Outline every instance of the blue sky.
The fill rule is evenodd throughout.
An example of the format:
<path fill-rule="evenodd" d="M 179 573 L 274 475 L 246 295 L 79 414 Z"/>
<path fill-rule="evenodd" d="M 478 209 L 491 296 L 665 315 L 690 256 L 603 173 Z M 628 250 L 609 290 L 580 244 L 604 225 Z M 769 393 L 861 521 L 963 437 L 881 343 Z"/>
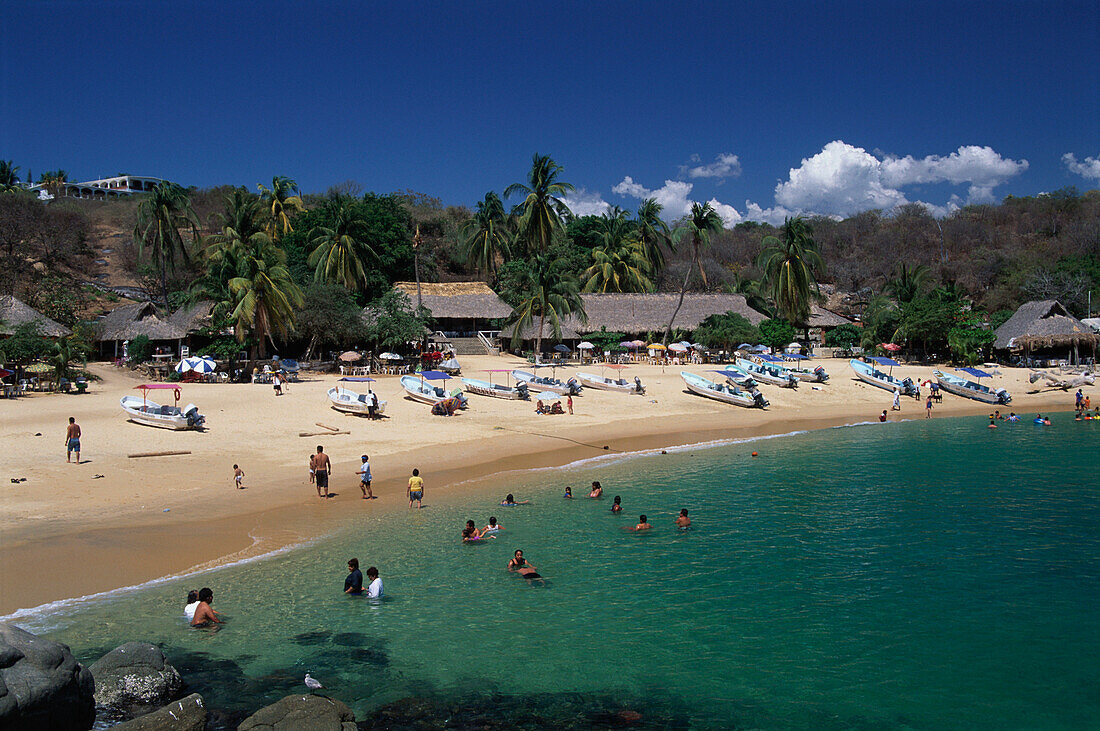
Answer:
<path fill-rule="evenodd" d="M 126 172 L 166 177 L 188 185 L 257 184 L 284 173 L 312 193 L 349 178 L 376 192 L 412 189 L 467 206 L 523 177 L 535 151 L 551 154 L 580 191 L 570 202 L 582 214 L 613 204 L 633 210 L 641 196 L 655 195 L 674 219 L 692 201 L 713 201 L 729 224 L 745 219 L 778 220 L 791 211 L 840 215 L 919 200 L 939 214 L 957 205 L 1049 191 L 1071 184 L 1086 190 L 1100 183 L 1100 3 L 1092 2 L 813 3 L 536 3 L 64 2 L 7 0 L 0 11 L 0 156 L 35 174 L 61 166 L 76 180 Z"/>

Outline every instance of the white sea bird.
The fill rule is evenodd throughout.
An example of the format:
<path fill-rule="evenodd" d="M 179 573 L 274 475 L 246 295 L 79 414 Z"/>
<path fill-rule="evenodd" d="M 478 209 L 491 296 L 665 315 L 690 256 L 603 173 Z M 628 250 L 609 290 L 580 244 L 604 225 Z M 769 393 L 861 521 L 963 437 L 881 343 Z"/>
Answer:
<path fill-rule="evenodd" d="M 313 691 L 324 688 L 324 687 L 320 682 L 313 678 L 308 672 L 305 676 L 304 681 L 306 687 Z"/>

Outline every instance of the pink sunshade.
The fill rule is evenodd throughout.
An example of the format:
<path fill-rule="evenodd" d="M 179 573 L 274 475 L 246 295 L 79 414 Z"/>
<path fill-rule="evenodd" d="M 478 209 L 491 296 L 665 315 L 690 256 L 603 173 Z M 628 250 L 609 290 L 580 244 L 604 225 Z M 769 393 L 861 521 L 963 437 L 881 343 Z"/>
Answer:
<path fill-rule="evenodd" d="M 145 384 L 134 387 L 136 389 L 159 390 L 166 390 L 168 389 L 179 390 L 179 384 L 163 383 L 158 383 L 156 384 Z"/>

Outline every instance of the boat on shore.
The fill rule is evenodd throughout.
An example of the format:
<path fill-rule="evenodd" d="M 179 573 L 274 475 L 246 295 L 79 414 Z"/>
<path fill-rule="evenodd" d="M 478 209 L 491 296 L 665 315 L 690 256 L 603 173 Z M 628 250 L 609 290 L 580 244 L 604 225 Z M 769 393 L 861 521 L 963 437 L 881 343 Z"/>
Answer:
<path fill-rule="evenodd" d="M 369 415 L 370 394 L 361 394 L 344 387 L 337 385 L 326 392 L 333 408 L 338 411 L 359 415 Z M 370 378 L 348 377 L 339 381 L 360 382 L 375 382 Z M 376 415 L 384 414 L 387 402 L 379 400 L 375 411 Z"/>
<path fill-rule="evenodd" d="M 745 407 L 765 408 L 770 404 L 759 390 L 749 391 L 742 390 L 732 382 L 721 384 L 692 373 L 683 370 L 680 374 L 689 391 L 698 395 L 720 401 Z M 726 376 L 727 371 L 715 371 Z"/>
<path fill-rule="evenodd" d="M 1006 405 L 1011 402 L 1011 395 L 1003 388 L 995 389 L 967 379 L 934 369 L 933 373 L 942 389 L 956 395 L 986 403 Z M 967 372 L 971 369 L 962 369 Z"/>
<path fill-rule="evenodd" d="M 791 374 L 800 381 L 805 382 L 825 383 L 830 378 L 823 366 L 817 366 L 812 369 L 798 367 L 777 357 L 763 354 L 757 356 L 768 363 L 767 364 L 781 370 Z"/>
<path fill-rule="evenodd" d="M 790 373 L 773 365 L 757 363 L 743 358 L 737 358 L 736 363 L 738 369 L 749 374 L 758 382 L 788 388 L 797 389 L 798 379 Z"/>
<path fill-rule="evenodd" d="M 521 382 L 512 387 L 476 379 L 464 378 L 462 380 L 465 390 L 470 393 L 497 398 L 512 400 L 525 400 L 529 399 L 528 387 L 526 383 Z"/>
<path fill-rule="evenodd" d="M 910 378 L 900 379 L 893 377 L 891 373 L 882 372 L 872 364 L 855 359 L 851 359 L 849 364 L 858 378 L 866 383 L 892 392 L 896 389 L 903 395 L 916 395 L 917 387 Z M 878 358 L 875 363 L 890 365 L 892 370 L 892 365 L 897 365 L 896 361 L 886 358 Z"/>
<path fill-rule="evenodd" d="M 450 378 L 447 374 L 440 372 L 427 371 L 417 375 L 405 375 L 400 378 L 400 382 L 408 398 L 426 404 L 433 405 L 450 398 L 454 398 L 460 401 L 463 408 L 467 406 L 467 400 L 460 388 L 449 393 L 444 387 L 433 385 L 432 381 L 440 380 L 444 381 Z"/>
<path fill-rule="evenodd" d="M 725 375 L 727 380 L 738 387 L 742 389 L 751 391 L 758 388 L 758 384 L 751 374 L 734 364 L 728 364 L 725 370 L 720 372 Z"/>
<path fill-rule="evenodd" d="M 129 395 L 121 397 L 120 404 L 130 421 L 140 424 L 172 430 L 201 429 L 206 418 L 199 414 L 197 405 L 189 404 L 181 409 L 178 404 L 182 392 L 176 384 L 163 383 L 161 384 L 145 384 L 135 387 L 142 390 L 142 398 Z M 159 404 L 148 399 L 147 395 L 149 390 L 172 390 L 175 400 L 175 405 L 171 406 Z"/>
<path fill-rule="evenodd" d="M 614 379 L 600 375 L 578 372 L 575 377 L 585 386 L 596 389 L 623 393 L 645 395 L 645 387 L 637 377 L 631 382 L 624 378 Z"/>
<path fill-rule="evenodd" d="M 549 391 L 562 395 L 577 395 L 581 392 L 582 386 L 575 378 L 571 378 L 564 382 L 559 379 L 550 377 L 538 376 L 537 374 L 517 369 L 511 371 L 512 378 L 519 382 L 527 383 L 530 389 L 536 387 L 542 390 Z"/>

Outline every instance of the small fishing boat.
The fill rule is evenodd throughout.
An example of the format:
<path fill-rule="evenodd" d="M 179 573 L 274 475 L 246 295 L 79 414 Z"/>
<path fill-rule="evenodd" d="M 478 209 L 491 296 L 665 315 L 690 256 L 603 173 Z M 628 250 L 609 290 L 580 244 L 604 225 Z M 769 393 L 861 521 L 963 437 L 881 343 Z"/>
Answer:
<path fill-rule="evenodd" d="M 759 390 L 749 391 L 742 390 L 738 386 L 731 382 L 720 384 L 695 374 L 684 371 L 680 374 L 689 391 L 698 395 L 728 403 L 746 407 L 765 408 L 770 404 Z M 726 371 L 714 371 L 720 374 L 725 375 L 730 378 Z"/>
<path fill-rule="evenodd" d="M 528 383 L 529 388 L 536 387 L 562 395 L 576 395 L 580 393 L 582 386 L 575 378 L 570 378 L 566 382 L 550 377 L 539 376 L 535 373 L 519 370 L 513 370 L 510 375 L 518 382 Z"/>
<path fill-rule="evenodd" d="M 737 367 L 736 365 L 731 364 L 726 366 L 726 370 L 722 371 L 728 381 L 742 389 L 752 391 L 758 387 L 756 380 L 746 371 Z"/>
<path fill-rule="evenodd" d="M 746 372 L 759 382 L 782 387 L 796 389 L 798 384 L 798 379 L 792 374 L 770 364 L 761 364 L 742 358 L 737 358 L 736 363 L 738 369 Z"/>
<path fill-rule="evenodd" d="M 825 383 L 829 377 L 823 366 L 818 366 L 812 369 L 798 367 L 778 357 L 765 354 L 761 354 L 756 356 L 770 365 L 787 372 L 796 377 L 799 381 L 807 382 Z"/>
<path fill-rule="evenodd" d="M 934 369 L 933 374 L 937 379 L 941 388 L 953 394 L 987 403 L 1006 405 L 1011 402 L 1011 395 L 1003 388 L 996 389 L 982 385 L 977 381 L 973 381 Z M 958 369 L 979 379 L 983 377 L 990 377 L 992 375 L 978 369 L 968 368 Z"/>
<path fill-rule="evenodd" d="M 850 360 L 850 366 L 860 380 L 880 388 L 890 391 L 898 390 L 904 395 L 916 395 L 917 387 L 910 378 L 898 379 L 892 376 L 892 367 L 899 364 L 889 358 L 873 357 L 874 364 L 868 363 L 855 359 Z M 874 366 L 885 365 L 890 367 L 890 373 L 883 372 Z"/>
<path fill-rule="evenodd" d="M 615 379 L 582 372 L 577 372 L 576 377 L 584 386 L 596 389 L 631 394 L 645 395 L 645 387 L 637 376 L 633 381 L 629 381 L 624 378 Z M 626 368 L 626 366 L 610 364 L 604 368 L 620 371 Z"/>
<path fill-rule="evenodd" d="M 464 378 L 462 380 L 466 392 L 497 398 L 513 400 L 525 400 L 529 399 L 528 386 L 525 382 L 519 382 L 515 386 L 495 384 L 491 381 L 484 381 L 476 379 Z M 486 371 L 492 379 L 492 373 L 511 373 L 507 370 L 495 369 Z"/>
<path fill-rule="evenodd" d="M 200 429 L 206 418 L 199 414 L 197 406 L 189 404 L 182 410 L 178 405 L 181 394 L 180 388 L 176 384 L 161 383 L 159 384 L 145 384 L 135 387 L 143 392 L 141 398 L 128 395 L 121 398 L 120 405 L 131 421 L 145 425 L 173 430 Z M 147 395 L 149 390 L 169 390 L 173 390 L 175 406 L 161 405 L 148 399 Z"/>
<path fill-rule="evenodd" d="M 343 412 L 361 415 L 369 415 L 370 394 L 361 394 L 338 385 L 328 390 L 327 394 L 333 409 Z M 338 380 L 342 382 L 374 382 L 375 379 L 364 377 L 346 377 Z M 379 400 L 375 412 L 378 416 L 384 413 L 386 406 L 386 401 Z"/>
<path fill-rule="evenodd" d="M 462 407 L 467 406 L 467 399 L 460 389 L 456 389 L 452 392 L 448 392 L 444 387 L 433 385 L 435 381 L 446 381 L 451 377 L 440 371 L 424 371 L 416 375 L 406 375 L 401 377 L 400 382 L 408 397 L 419 402 L 434 405 L 449 398 L 455 398 L 461 402 Z"/>

